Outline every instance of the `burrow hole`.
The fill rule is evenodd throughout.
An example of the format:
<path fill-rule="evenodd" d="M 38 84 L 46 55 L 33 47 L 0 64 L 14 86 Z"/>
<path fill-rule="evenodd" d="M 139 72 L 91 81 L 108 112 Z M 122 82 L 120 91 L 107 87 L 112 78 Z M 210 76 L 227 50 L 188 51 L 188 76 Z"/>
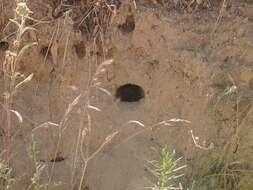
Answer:
<path fill-rule="evenodd" d="M 9 43 L 5 41 L 0 41 L 0 50 L 5 51 L 7 51 L 9 48 Z"/>
<path fill-rule="evenodd" d="M 47 46 L 45 46 L 41 48 L 40 53 L 44 58 L 44 62 L 45 61 L 48 59 L 52 57 L 51 51 L 51 47 Z"/>
<path fill-rule="evenodd" d="M 65 158 L 61 156 L 56 156 L 56 157 L 50 160 L 50 162 L 61 162 L 65 160 Z"/>
<path fill-rule="evenodd" d="M 122 24 L 118 26 L 119 30 L 125 33 L 129 33 L 134 31 L 135 27 L 135 20 L 133 15 L 128 15 L 130 16 L 127 16 L 125 23 Z"/>
<path fill-rule="evenodd" d="M 120 99 L 121 102 L 137 102 L 143 98 L 144 98 L 144 90 L 140 86 L 133 84 L 129 84 L 131 83 L 120 86 L 116 91 L 116 98 Z"/>
<path fill-rule="evenodd" d="M 72 8 L 75 4 L 75 8 L 76 7 L 79 0 L 78 1 L 76 0 L 62 0 L 58 3 L 54 3 L 54 8 L 52 12 L 53 19 L 54 18 L 56 19 L 63 16 L 65 12 L 69 11 L 70 9 L 71 11 L 71 6 Z"/>
<path fill-rule="evenodd" d="M 78 58 L 82 59 L 81 58 L 85 57 L 86 53 L 86 48 L 84 43 L 82 40 L 82 42 L 75 44 L 74 47 L 76 53 L 78 57 Z"/>

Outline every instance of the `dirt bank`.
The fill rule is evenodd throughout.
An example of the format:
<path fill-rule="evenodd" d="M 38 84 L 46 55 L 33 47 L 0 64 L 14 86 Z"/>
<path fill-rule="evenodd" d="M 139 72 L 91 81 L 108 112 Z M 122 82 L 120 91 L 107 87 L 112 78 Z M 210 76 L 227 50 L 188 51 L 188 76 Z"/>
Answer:
<path fill-rule="evenodd" d="M 123 131 L 106 146 L 89 164 L 83 189 L 98 190 L 118 190 L 133 189 L 150 186 L 151 177 L 145 166 L 146 160 L 158 159 L 157 150 L 166 144 L 170 151 L 176 150 L 176 157 L 183 156 L 183 160 L 180 164 L 187 164 L 186 175 L 182 182 L 188 188 L 195 180 L 203 189 L 236 189 L 249 190 L 253 188 L 252 174 L 253 144 L 252 136 L 253 60 L 253 3 L 244 1 L 234 1 L 221 11 L 221 2 L 209 5 L 205 4 L 187 9 L 184 4 L 178 7 L 165 7 L 157 1 L 138 3 L 136 8 L 132 2 L 124 1 L 118 5 L 117 13 L 105 16 L 102 23 L 109 26 L 105 30 L 94 34 L 86 29 L 96 30 L 94 23 L 76 26 L 75 24 L 80 20 L 84 9 L 74 9 L 74 13 L 55 16 L 54 4 L 47 1 L 32 0 L 27 3 L 34 13 L 33 17 L 44 22 L 34 26 L 37 30 L 36 34 L 30 31 L 25 40 L 38 40 L 38 46 L 27 53 L 19 66 L 24 74 L 34 73 L 35 77 L 29 85 L 21 91 L 14 101 L 13 107 L 23 116 L 24 122 L 20 123 L 13 117 L 13 133 L 15 137 L 12 156 L 13 174 L 20 179 L 14 189 L 21 186 L 24 190 L 29 186 L 34 164 L 29 155 L 28 148 L 31 144 L 32 133 L 38 150 L 38 160 L 46 163 L 41 175 L 41 183 L 47 183 L 50 175 L 55 183 L 62 182 L 51 189 L 69 189 L 71 182 L 77 189 L 83 168 L 82 149 L 80 142 L 80 131 L 84 132 L 87 127 L 92 127 L 89 148 L 91 153 L 96 150 L 108 135 L 116 131 Z M 128 96 L 139 96 L 137 102 L 120 102 L 121 93 L 115 96 L 118 88 L 126 84 L 136 84 L 141 88 Z M 60 123 L 68 106 L 79 94 L 83 95 L 72 111 L 62 133 L 59 128 L 49 123 L 46 127 L 38 127 L 45 122 Z M 93 75 L 102 61 L 113 58 L 113 63 L 107 66 L 105 70 L 95 76 L 95 80 L 101 83 L 90 87 Z M 191 123 L 177 122 L 169 126 L 160 125 L 151 129 L 149 127 L 173 118 L 185 119 Z M 3 31 L 0 36 L 4 41 L 11 41 L 13 37 L 5 38 L 14 29 L 11 25 Z M 89 110 L 89 117 L 83 112 L 88 96 L 90 105 L 95 106 Z M 3 2 L 5 10 L 14 8 L 13 3 Z M 135 122 L 129 125 L 128 121 L 138 121 L 145 125 L 146 131 Z M 0 61 L 4 59 L 4 52 L 0 49 Z M 11 12 L 6 11 L 4 17 L 11 17 Z M 56 149 L 59 162 L 54 162 Z M 81 6 L 77 0 L 72 6 Z M 192 136 L 200 138 L 194 143 Z M 3 84 L 3 74 L 1 73 L 1 84 Z M 4 85 L 0 85 L 1 93 Z M 6 20 L 1 25 L 5 26 Z"/>

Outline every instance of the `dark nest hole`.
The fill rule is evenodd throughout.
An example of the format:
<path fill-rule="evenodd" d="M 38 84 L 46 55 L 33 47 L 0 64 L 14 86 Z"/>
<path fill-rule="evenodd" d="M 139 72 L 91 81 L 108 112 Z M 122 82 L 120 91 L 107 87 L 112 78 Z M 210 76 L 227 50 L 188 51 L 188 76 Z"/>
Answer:
<path fill-rule="evenodd" d="M 57 19 L 63 16 L 65 15 L 63 14 L 70 10 L 72 10 L 79 5 L 80 5 L 81 1 L 82 0 L 55 0 L 57 1 L 53 1 L 52 0 L 51 5 L 53 9 L 52 13 L 52 17 L 55 19 Z"/>
<path fill-rule="evenodd" d="M 137 102 L 144 98 L 144 91 L 140 86 L 133 84 L 126 84 L 119 87 L 116 92 L 116 98 L 120 99 L 120 101 L 125 102 Z"/>
<path fill-rule="evenodd" d="M 125 33 L 129 33 L 134 31 L 135 27 L 135 20 L 133 15 L 129 15 L 126 19 L 125 23 L 122 24 L 118 26 L 119 30 Z"/>
<path fill-rule="evenodd" d="M 40 53 L 45 59 L 45 60 L 50 57 L 52 57 L 51 51 L 51 47 L 47 46 L 45 46 L 41 48 Z"/>
<path fill-rule="evenodd" d="M 36 23 L 31 19 L 26 19 L 26 23 L 25 21 L 26 26 L 32 26 Z"/>
<path fill-rule="evenodd" d="M 250 89 L 253 89 L 253 79 L 250 79 L 249 84 Z"/>
<path fill-rule="evenodd" d="M 9 43 L 5 41 L 0 41 L 0 50 L 5 51 L 7 51 L 9 48 Z"/>
<path fill-rule="evenodd" d="M 0 137 L 2 137 L 6 134 L 5 133 L 3 129 L 0 129 Z"/>
<path fill-rule="evenodd" d="M 80 31 L 86 36 L 89 38 L 93 39 L 98 33 L 102 33 L 103 34 L 107 31 L 110 26 L 112 22 L 112 20 L 116 14 L 116 10 L 120 8 L 121 4 L 121 0 L 102 0 L 104 1 L 96 0 L 86 0 L 85 2 L 81 3 L 80 4 L 75 12 L 77 12 L 80 14 L 73 14 L 73 22 L 74 20 L 73 29 L 75 31 Z"/>
<path fill-rule="evenodd" d="M 81 58 L 85 57 L 86 53 L 86 49 L 85 45 L 83 41 L 81 41 L 81 42 L 76 44 L 73 46 L 78 57 L 78 58 L 82 59 Z"/>
<path fill-rule="evenodd" d="M 61 156 L 56 156 L 56 157 L 50 160 L 50 162 L 61 162 L 65 160 L 66 159 Z"/>
<path fill-rule="evenodd" d="M 73 10 L 71 16 L 73 23 L 72 28 L 74 32 L 80 32 L 84 36 L 86 40 L 91 41 L 93 42 L 96 47 L 94 47 L 94 49 L 98 49 L 99 53 L 99 55 L 106 55 L 107 52 L 104 44 L 105 38 L 104 40 L 105 35 L 110 28 L 113 20 L 117 13 L 117 9 L 119 9 L 121 5 L 121 0 L 87 0 L 83 1 L 77 6 L 73 6 Z"/>

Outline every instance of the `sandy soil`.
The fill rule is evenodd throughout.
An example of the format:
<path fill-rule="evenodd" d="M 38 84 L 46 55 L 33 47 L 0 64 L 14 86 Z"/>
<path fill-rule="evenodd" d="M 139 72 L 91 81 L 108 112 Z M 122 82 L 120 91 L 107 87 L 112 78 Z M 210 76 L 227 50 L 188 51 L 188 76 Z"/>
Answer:
<path fill-rule="evenodd" d="M 183 156 L 182 164 L 188 164 L 182 182 L 185 187 L 189 187 L 194 180 L 201 185 L 202 189 L 236 189 L 249 190 L 253 188 L 252 173 L 253 133 L 252 129 L 253 69 L 252 65 L 253 57 L 253 4 L 249 2 L 235 1 L 222 12 L 222 19 L 218 22 L 220 11 L 220 3 L 209 9 L 199 8 L 190 12 L 180 10 L 161 8 L 159 2 L 137 4 L 137 9 L 130 3 L 124 0 L 105 38 L 104 45 L 107 59 L 112 58 L 114 63 L 106 67 L 106 71 L 98 75 L 97 80 L 101 82 L 100 87 L 109 91 L 109 95 L 96 88 L 92 88 L 89 92 L 90 103 L 101 111 L 90 110 L 92 132 L 91 133 L 90 152 L 95 151 L 113 131 L 122 131 L 89 163 L 83 189 L 98 190 L 118 190 L 135 189 L 150 186 L 153 178 L 145 167 L 147 160 L 158 159 L 158 150 L 165 145 L 171 151 L 175 150 L 177 157 Z M 19 179 L 14 189 L 27 189 L 34 166 L 28 152 L 31 141 L 31 134 L 33 134 L 39 154 L 38 159 L 46 163 L 41 175 L 41 183 L 46 183 L 52 173 L 52 181 L 62 183 L 52 189 L 70 189 L 69 185 L 73 175 L 76 189 L 82 172 L 82 153 L 79 147 L 76 154 L 79 132 L 87 127 L 89 121 L 83 111 L 86 100 L 87 88 L 92 74 L 104 58 L 82 32 L 73 30 L 73 22 L 69 16 L 62 16 L 48 23 L 36 25 L 39 34 L 30 33 L 26 37 L 27 41 L 38 39 L 39 45 L 26 54 L 19 66 L 23 74 L 34 73 L 35 78 L 15 99 L 13 107 L 24 117 L 24 122 L 20 124 L 14 116 L 12 129 L 15 136 L 13 143 L 13 172 Z M 122 102 L 115 97 L 116 89 L 125 84 L 136 84 L 142 88 L 145 96 L 138 102 L 128 103 Z M 83 95 L 78 104 L 73 109 L 62 133 L 61 141 L 58 148 L 59 128 L 50 125 L 39 127 L 44 122 L 60 123 L 68 106 L 81 92 Z M 28 3 L 36 19 L 50 20 L 50 2 L 33 0 Z M 190 121 L 190 123 L 178 122 L 170 126 L 160 125 L 152 129 L 148 128 L 171 118 L 178 118 Z M 223 181 L 217 177 L 204 177 L 226 172 L 234 176 L 235 180 L 227 179 L 225 187 Z M 14 28 L 8 27 L 0 36 L 2 40 Z M 146 125 L 142 128 L 136 124 L 129 124 L 128 121 L 138 121 Z M 63 158 L 61 162 L 53 162 L 56 148 L 58 158 Z M 198 138 L 198 145 L 194 144 L 190 130 Z M 224 161 L 223 166 L 216 167 L 220 158 Z M 213 147 L 207 151 L 196 146 Z M 45 52 L 51 46 L 49 55 L 45 59 Z M 0 60 L 3 60 L 4 52 L 0 49 Z M 10 12 L 3 13 L 5 18 L 11 16 Z M 11 8 L 13 4 L 7 2 L 4 6 Z M 1 84 L 3 84 L 3 76 L 1 72 Z M 0 91 L 3 92 L 3 85 L 0 85 Z M 51 174 L 52 164 L 54 168 Z"/>

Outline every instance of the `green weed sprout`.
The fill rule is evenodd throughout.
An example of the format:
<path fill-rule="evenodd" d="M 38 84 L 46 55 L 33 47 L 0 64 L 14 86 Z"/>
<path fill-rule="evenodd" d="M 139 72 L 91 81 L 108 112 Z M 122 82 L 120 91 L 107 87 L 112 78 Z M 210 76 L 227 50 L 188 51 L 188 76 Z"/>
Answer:
<path fill-rule="evenodd" d="M 38 157 L 39 151 L 37 151 L 36 147 L 36 143 L 34 139 L 34 137 L 32 134 L 32 143 L 29 148 L 28 153 L 29 151 L 29 156 L 34 162 L 35 166 L 32 177 L 31 178 L 31 182 L 32 182 L 29 188 L 27 189 L 35 190 L 39 190 L 43 189 L 47 187 L 47 184 L 39 184 L 39 182 L 40 176 L 42 172 L 45 167 L 45 164 L 38 160 Z"/>
<path fill-rule="evenodd" d="M 177 173 L 181 170 L 186 167 L 186 165 L 180 166 L 178 168 L 177 163 L 183 158 L 181 157 L 175 160 L 174 157 L 175 152 L 172 153 L 172 154 L 168 151 L 166 147 L 165 147 L 161 149 L 159 161 L 156 160 L 152 161 L 148 161 L 148 169 L 156 178 L 156 182 L 155 182 L 153 187 L 150 187 L 150 189 L 157 190 L 169 190 L 182 189 L 182 186 L 179 182 L 179 186 L 177 187 L 173 186 L 175 185 L 175 180 L 183 176 L 184 174 Z"/>
<path fill-rule="evenodd" d="M 12 169 L 8 167 L 4 161 L 2 160 L 0 160 L 0 188 L 4 187 L 6 190 L 10 189 L 11 185 L 15 182 L 14 178 L 12 178 L 11 173 L 12 173 Z"/>
<path fill-rule="evenodd" d="M 25 2 L 18 2 L 15 11 L 15 18 L 11 19 L 10 18 L 10 22 L 15 24 L 17 27 L 17 29 L 13 45 L 10 49 L 6 51 L 6 54 L 2 65 L 2 69 L 4 73 L 5 86 L 5 90 L 3 94 L 5 110 L 6 110 L 6 119 L 5 138 L 6 156 L 5 160 L 7 165 L 9 166 L 10 158 L 11 136 L 11 113 L 15 113 L 18 117 L 20 122 L 22 122 L 22 118 L 20 114 L 12 108 L 13 98 L 16 94 L 18 90 L 19 90 L 33 79 L 33 73 L 26 77 L 18 71 L 18 67 L 17 66 L 20 62 L 23 55 L 27 50 L 38 44 L 36 42 L 24 43 L 23 41 L 23 37 L 25 33 L 31 30 L 35 30 L 35 29 L 26 25 L 26 20 L 31 18 L 28 14 L 32 13 L 27 6 Z"/>
<path fill-rule="evenodd" d="M 29 155 L 30 159 L 32 159 L 35 165 L 31 179 L 31 183 L 27 190 L 45 190 L 51 185 L 51 187 L 56 187 L 61 185 L 62 184 L 61 182 L 53 183 L 54 184 L 44 183 L 40 183 L 40 181 L 41 175 L 46 166 L 46 164 L 39 160 L 38 157 L 39 151 L 37 150 L 37 146 L 36 142 L 34 138 L 34 136 L 32 133 L 32 141 L 30 146 L 28 150 Z"/>
<path fill-rule="evenodd" d="M 22 39 L 23 35 L 30 30 L 35 30 L 34 28 L 27 26 L 25 26 L 26 20 L 28 17 L 29 19 L 29 14 L 32 13 L 27 6 L 26 3 L 22 2 L 23 3 L 18 3 L 15 12 L 16 15 L 14 19 L 10 19 L 10 22 L 14 23 L 18 28 L 16 34 L 16 35 L 13 46 L 13 50 L 10 50 L 6 51 L 6 54 L 5 59 L 3 65 L 3 70 L 6 77 L 7 75 L 10 79 L 10 83 L 9 90 L 3 94 L 6 99 L 9 99 L 15 95 L 18 89 L 22 87 L 27 83 L 33 78 L 33 74 L 31 74 L 27 77 L 25 77 L 20 73 L 17 70 L 17 64 L 19 63 L 22 56 L 29 48 L 31 48 L 38 44 L 35 42 L 31 42 L 24 45 L 22 45 L 23 40 Z M 24 78 L 22 81 L 17 84 L 16 85 L 16 81 L 18 77 Z"/>

